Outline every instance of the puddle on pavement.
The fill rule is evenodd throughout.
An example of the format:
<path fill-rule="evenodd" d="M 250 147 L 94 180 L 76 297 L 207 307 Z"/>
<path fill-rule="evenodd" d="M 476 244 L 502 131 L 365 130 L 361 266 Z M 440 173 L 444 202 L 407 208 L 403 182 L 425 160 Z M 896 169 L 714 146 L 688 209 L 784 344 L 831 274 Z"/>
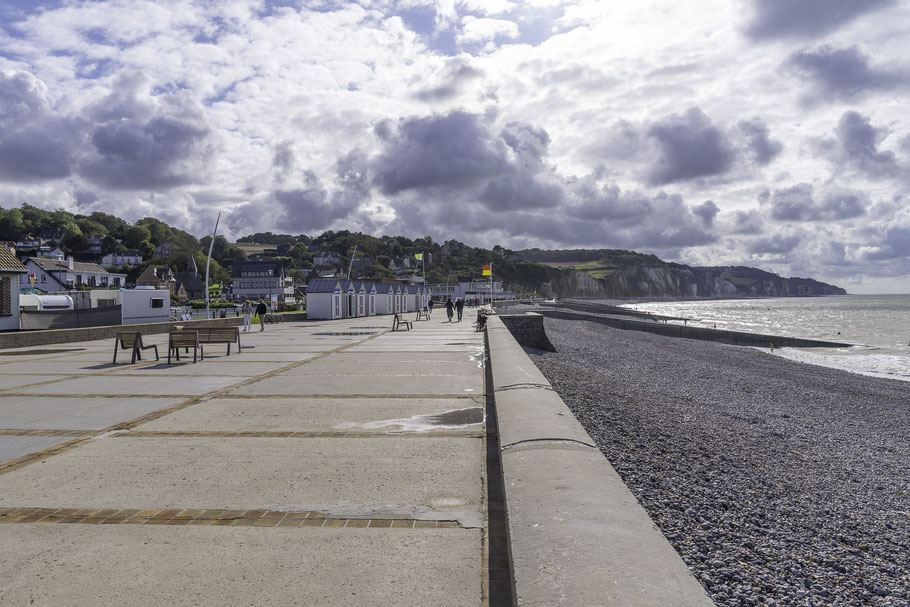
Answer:
<path fill-rule="evenodd" d="M 32 355 L 53 354 L 83 351 L 87 348 L 74 348 L 72 349 L 40 349 L 13 351 L 0 351 L 0 356 L 9 356 Z"/>
<path fill-rule="evenodd" d="M 482 424 L 484 420 L 484 412 L 482 407 L 472 407 L 468 408 L 452 410 L 437 414 L 417 415 L 407 418 L 383 420 L 364 423 L 346 422 L 335 426 L 335 430 L 350 430 L 354 429 L 375 430 L 399 426 L 401 430 L 394 430 L 401 433 L 415 432 L 427 432 L 435 429 L 454 428 L 472 425 Z"/>

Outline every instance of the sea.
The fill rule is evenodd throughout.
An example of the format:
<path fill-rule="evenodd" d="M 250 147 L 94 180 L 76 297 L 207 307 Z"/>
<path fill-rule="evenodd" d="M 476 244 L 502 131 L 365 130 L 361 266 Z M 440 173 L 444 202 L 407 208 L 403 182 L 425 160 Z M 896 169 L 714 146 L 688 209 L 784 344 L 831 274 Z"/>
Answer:
<path fill-rule="evenodd" d="M 663 315 L 686 318 L 688 323 L 698 326 L 757 333 L 819 339 L 853 344 L 845 348 L 777 348 L 773 354 L 807 363 L 840 369 L 861 374 L 910 381 L 910 294 L 898 295 L 856 295 L 798 298 L 738 299 L 712 300 L 654 301 L 619 304 L 626 307 Z"/>

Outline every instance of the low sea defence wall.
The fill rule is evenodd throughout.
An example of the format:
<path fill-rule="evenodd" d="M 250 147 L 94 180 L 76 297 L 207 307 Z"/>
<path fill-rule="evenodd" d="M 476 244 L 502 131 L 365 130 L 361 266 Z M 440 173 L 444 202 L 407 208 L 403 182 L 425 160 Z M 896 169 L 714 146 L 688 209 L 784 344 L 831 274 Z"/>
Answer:
<path fill-rule="evenodd" d="M 186 321 L 176 321 L 127 325 L 118 325 L 65 329 L 55 329 L 32 331 L 20 331 L 4 333 L 0 333 L 0 349 L 25 347 L 75 342 L 112 338 L 119 332 L 132 331 L 138 331 L 144 334 L 156 334 L 169 332 L 176 326 L 180 326 L 186 329 L 234 326 L 241 326 L 243 321 L 242 317 L 221 318 Z"/>
<path fill-rule="evenodd" d="M 530 312 L 525 314 L 499 315 L 499 317 L 515 339 L 522 346 L 553 352 L 555 349 L 546 334 L 544 326 L 544 317 L 538 313 Z"/>
<path fill-rule="evenodd" d="M 501 318 L 492 315 L 487 321 L 487 337 L 490 359 L 490 373 L 495 403 L 515 601 L 517 605 L 567 605 L 712 607 L 712 602 L 680 558 L 552 387 L 513 337 Z"/>
<path fill-rule="evenodd" d="M 663 335 L 738 345 L 764 347 L 799 347 L 803 348 L 818 347 L 849 347 L 853 344 L 770 335 L 707 328 L 653 321 L 636 320 L 591 314 L 541 308 L 538 313 L 547 317 L 568 320 L 588 321 L 624 329 L 643 331 Z"/>

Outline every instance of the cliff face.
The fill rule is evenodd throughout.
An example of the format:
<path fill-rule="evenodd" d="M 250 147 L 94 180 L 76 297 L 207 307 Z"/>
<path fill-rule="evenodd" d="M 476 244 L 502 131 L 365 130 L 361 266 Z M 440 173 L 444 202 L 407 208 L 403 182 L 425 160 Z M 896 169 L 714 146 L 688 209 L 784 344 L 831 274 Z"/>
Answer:
<path fill-rule="evenodd" d="M 785 278 L 753 268 L 738 267 L 730 268 L 696 268 L 675 264 L 655 266 L 640 266 L 625 268 L 603 279 L 596 279 L 581 271 L 565 271 L 549 285 L 555 297 L 602 297 L 606 298 L 651 297 L 687 298 L 694 297 L 708 298 L 717 297 L 767 297 L 845 295 L 846 291 L 838 287 L 806 278 Z"/>

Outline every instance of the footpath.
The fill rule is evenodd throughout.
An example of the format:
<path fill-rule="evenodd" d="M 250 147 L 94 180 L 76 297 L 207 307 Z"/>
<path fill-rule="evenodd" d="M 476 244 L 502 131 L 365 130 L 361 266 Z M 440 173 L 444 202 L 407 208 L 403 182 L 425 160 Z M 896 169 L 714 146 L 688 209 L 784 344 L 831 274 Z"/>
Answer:
<path fill-rule="evenodd" d="M 114 339 L 19 348 L 0 352 L 0 605 L 336 605 L 457 606 L 498 604 L 496 554 L 491 561 L 485 479 L 483 334 L 475 333 L 470 321 L 449 324 L 439 312 L 430 321 L 416 322 L 412 331 L 389 332 L 390 317 L 370 317 L 328 322 L 286 323 L 242 334 L 242 352 L 225 355 L 225 346 L 206 345 L 204 361 L 166 365 L 166 334 L 145 339 L 159 346 L 161 361 L 145 350 L 142 363 L 111 364 Z"/>

